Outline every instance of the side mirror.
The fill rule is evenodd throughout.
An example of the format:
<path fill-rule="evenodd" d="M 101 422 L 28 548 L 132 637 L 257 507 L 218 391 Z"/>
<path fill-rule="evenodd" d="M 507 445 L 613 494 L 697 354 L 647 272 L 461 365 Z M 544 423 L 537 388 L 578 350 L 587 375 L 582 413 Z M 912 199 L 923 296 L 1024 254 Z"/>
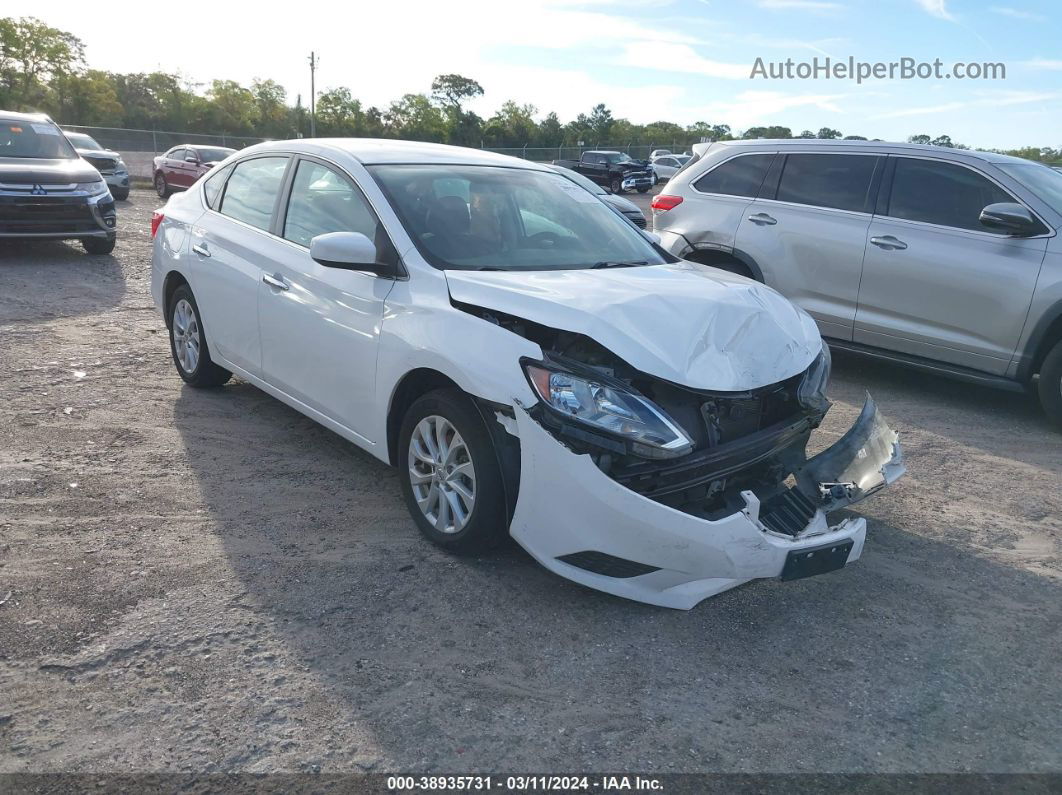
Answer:
<path fill-rule="evenodd" d="M 393 265 L 377 262 L 377 252 L 376 247 L 365 234 L 354 232 L 333 232 L 316 236 L 310 241 L 310 257 L 323 266 L 333 268 L 369 272 L 381 276 L 392 277 L 397 274 Z"/>
<path fill-rule="evenodd" d="M 982 225 L 991 229 L 1017 235 L 1028 235 L 1036 233 L 1040 226 L 1029 210 L 1020 204 L 1008 202 L 993 203 L 985 207 L 980 214 L 979 219 Z"/>

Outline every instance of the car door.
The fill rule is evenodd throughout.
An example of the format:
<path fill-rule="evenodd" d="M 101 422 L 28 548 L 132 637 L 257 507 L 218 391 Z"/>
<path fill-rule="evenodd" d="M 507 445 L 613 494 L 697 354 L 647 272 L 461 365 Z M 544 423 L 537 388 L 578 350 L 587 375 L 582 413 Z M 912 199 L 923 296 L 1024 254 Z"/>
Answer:
<path fill-rule="evenodd" d="M 869 228 L 854 336 L 856 342 L 1004 375 L 1021 334 L 1046 249 L 1048 233 L 1018 238 L 989 230 L 979 223 L 980 211 L 989 203 L 1018 201 L 992 178 L 968 165 L 928 157 L 890 156 L 883 199 Z"/>
<path fill-rule="evenodd" d="M 192 186 L 199 177 L 201 170 L 201 166 L 198 153 L 193 149 L 186 149 L 184 158 L 181 164 L 182 174 L 182 185 L 187 188 Z"/>
<path fill-rule="evenodd" d="M 185 149 L 181 148 L 170 151 L 163 157 L 162 170 L 167 183 L 172 186 L 181 186 L 181 170 L 183 167 L 183 159 L 185 155 Z"/>
<path fill-rule="evenodd" d="M 678 162 L 673 157 L 667 156 L 659 158 L 653 165 L 657 174 L 661 179 L 668 180 L 678 171 Z"/>
<path fill-rule="evenodd" d="M 285 247 L 270 234 L 290 157 L 281 153 L 245 158 L 215 177 L 225 182 L 220 191 L 212 179 L 204 193 L 210 207 L 192 227 L 191 250 L 193 275 L 192 284 L 212 348 L 226 361 L 253 375 L 261 374 L 262 363 L 258 316 L 259 287 L 276 249 Z"/>
<path fill-rule="evenodd" d="M 376 357 L 385 300 L 395 281 L 364 272 L 320 265 L 308 255 L 313 237 L 330 232 L 361 232 L 376 243 L 379 261 L 397 263 L 397 256 L 373 209 L 354 181 L 334 165 L 306 157 L 298 159 L 290 181 L 290 191 L 278 220 L 279 252 L 260 286 L 259 311 L 263 357 L 263 376 L 270 384 L 365 439 L 375 410 Z"/>
<path fill-rule="evenodd" d="M 747 207 L 737 235 L 736 247 L 754 260 L 762 270 L 766 282 L 809 313 L 816 320 L 823 335 L 845 340 L 852 340 L 866 237 L 884 157 L 871 153 L 789 153 L 780 163 L 777 185 L 766 183 L 759 197 Z"/>

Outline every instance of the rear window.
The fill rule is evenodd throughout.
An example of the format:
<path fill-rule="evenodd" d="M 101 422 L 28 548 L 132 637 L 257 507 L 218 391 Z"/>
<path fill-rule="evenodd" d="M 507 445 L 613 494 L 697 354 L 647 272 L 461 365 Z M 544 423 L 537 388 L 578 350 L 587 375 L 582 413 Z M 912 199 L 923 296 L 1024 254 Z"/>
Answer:
<path fill-rule="evenodd" d="M 873 155 L 849 154 L 792 154 L 787 156 L 776 196 L 777 200 L 802 204 L 818 207 L 869 212 L 871 199 L 870 192 L 873 174 L 878 158 Z"/>
<path fill-rule="evenodd" d="M 746 197 L 755 197 L 758 192 L 771 163 L 775 156 L 773 153 L 738 156 L 725 162 L 710 171 L 693 183 L 693 187 L 700 192 Z"/>
<path fill-rule="evenodd" d="M 272 215 L 288 161 L 288 157 L 259 157 L 237 163 L 226 184 L 219 211 L 225 215 L 260 229 L 268 231 L 271 225 Z"/>

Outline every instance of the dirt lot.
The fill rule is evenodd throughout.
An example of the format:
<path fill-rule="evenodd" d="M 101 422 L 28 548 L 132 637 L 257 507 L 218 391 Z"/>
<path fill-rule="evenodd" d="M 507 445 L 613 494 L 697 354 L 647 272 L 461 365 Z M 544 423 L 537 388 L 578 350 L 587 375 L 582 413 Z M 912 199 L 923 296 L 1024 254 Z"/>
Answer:
<path fill-rule="evenodd" d="M 1033 401 L 837 356 L 832 392 L 836 404 L 817 443 L 835 438 L 853 420 L 868 388 L 900 432 L 910 462 L 907 479 L 860 507 L 871 524 L 863 560 L 837 573 L 792 583 L 758 582 L 721 595 L 686 613 L 653 608 L 582 589 L 548 573 L 515 547 L 475 561 L 453 558 L 422 541 L 401 503 L 396 477 L 387 467 L 243 382 L 209 393 L 183 388 L 170 362 L 164 326 L 149 300 L 149 219 L 155 196 L 139 190 L 121 208 L 122 230 L 114 256 L 86 257 L 73 243 L 6 247 L 0 251 L 0 757 L 0 771 L 697 771 L 1062 771 L 1062 476 L 1062 436 L 1050 431 Z"/>

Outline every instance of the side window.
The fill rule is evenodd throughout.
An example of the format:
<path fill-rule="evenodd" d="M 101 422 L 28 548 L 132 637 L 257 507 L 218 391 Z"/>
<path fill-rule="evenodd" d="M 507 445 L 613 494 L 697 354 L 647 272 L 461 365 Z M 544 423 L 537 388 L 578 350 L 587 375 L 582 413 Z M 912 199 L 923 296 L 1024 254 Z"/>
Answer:
<path fill-rule="evenodd" d="M 665 166 L 670 167 L 678 167 L 678 162 L 673 158 L 665 157 L 660 159 L 660 163 Z"/>
<path fill-rule="evenodd" d="M 219 212 L 225 215 L 263 230 L 269 230 L 275 200 L 280 189 L 288 159 L 287 157 L 259 157 L 235 163 L 221 200 Z"/>
<path fill-rule="evenodd" d="M 953 163 L 900 157 L 896 161 L 887 216 L 979 231 L 991 231 L 979 223 L 979 214 L 986 205 L 998 202 L 1015 202 L 1014 198 L 994 183 L 970 169 Z"/>
<path fill-rule="evenodd" d="M 203 189 L 204 199 L 208 207 L 212 209 L 217 209 L 219 199 L 228 176 L 233 171 L 233 166 L 229 165 L 223 169 L 214 172 L 205 180 Z"/>
<path fill-rule="evenodd" d="M 869 212 L 871 208 L 870 188 L 878 157 L 874 155 L 852 154 L 789 154 L 786 160 L 776 196 L 777 200 L 819 207 L 865 212 Z"/>
<path fill-rule="evenodd" d="M 773 153 L 738 156 L 719 165 L 694 182 L 693 187 L 697 190 L 703 192 L 745 197 L 753 197 L 757 194 L 769 167 L 775 156 Z"/>
<path fill-rule="evenodd" d="M 381 261 L 390 261 L 391 245 L 376 215 L 360 190 L 333 170 L 315 162 L 302 160 L 299 164 L 293 181 L 284 224 L 283 238 L 308 248 L 313 237 L 330 232 L 361 232 L 376 244 Z"/>
<path fill-rule="evenodd" d="M 174 149 L 166 155 L 166 159 L 177 160 L 183 160 L 185 155 L 185 149 Z"/>

